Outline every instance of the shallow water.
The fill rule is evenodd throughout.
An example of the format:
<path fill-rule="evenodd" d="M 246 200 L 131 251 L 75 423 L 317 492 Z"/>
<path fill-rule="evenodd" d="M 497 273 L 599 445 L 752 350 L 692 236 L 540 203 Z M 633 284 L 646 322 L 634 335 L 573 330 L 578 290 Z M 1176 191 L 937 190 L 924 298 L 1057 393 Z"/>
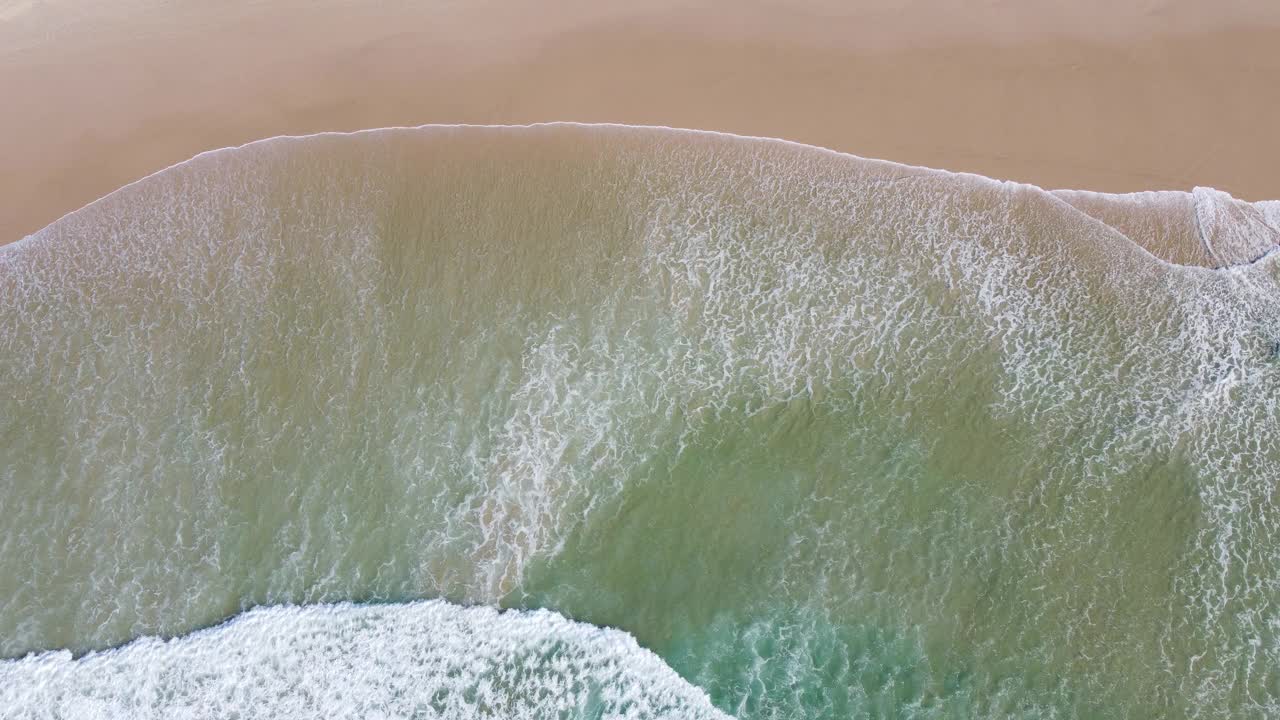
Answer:
<path fill-rule="evenodd" d="M 1267 717 L 1280 713 L 1277 387 L 1280 383 L 1277 204 L 1242 204 L 1212 190 L 1114 197 L 1062 192 L 871 161 L 776 141 L 647 128 L 556 125 L 530 128 L 424 128 L 272 140 L 205 155 L 141 180 L 0 252 L 0 641 L 0 656 L 107 649 L 144 636 L 186 634 L 260 605 L 305 604 L 307 609 L 255 611 L 230 625 L 165 644 L 150 640 L 75 661 L 65 652 L 0 663 L 16 717 L 76 717 L 75 697 L 158 717 L 334 715 L 638 717 L 720 711 L 739 717 Z M 475 688 L 497 673 L 503 689 L 489 705 L 404 704 L 429 688 Z M 501 670 L 519 665 L 565 692 L 555 709 Z M 278 684 L 232 694 L 248 663 L 271 663 Z M 550 614 L 495 614 L 457 604 L 550 609 L 600 632 Z M 568 661 L 531 649 L 562 635 Z M 317 642 L 328 648 L 322 669 L 299 661 Z M 140 677 L 169 682 L 152 695 L 137 692 Z M 324 695 L 344 682 L 357 706 Z M 589 688 L 636 699 L 609 705 Z"/>

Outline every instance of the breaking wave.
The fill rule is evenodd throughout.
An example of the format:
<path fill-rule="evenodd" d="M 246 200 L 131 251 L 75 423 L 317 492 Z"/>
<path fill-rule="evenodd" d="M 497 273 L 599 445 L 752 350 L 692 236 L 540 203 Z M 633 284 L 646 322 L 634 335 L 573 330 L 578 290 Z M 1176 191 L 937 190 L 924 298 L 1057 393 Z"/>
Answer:
<path fill-rule="evenodd" d="M 217 627 L 172 640 L 143 638 L 120 648 L 74 658 L 65 650 L 0 663 L 0 702 L 7 717 L 42 718 L 284 718 L 307 717 L 346 718 L 393 717 L 438 718 L 721 718 L 702 691 L 688 684 L 626 634 L 571 622 L 550 611 L 498 612 L 489 608 L 462 608 L 438 601 L 383 606 L 331 605 L 259 608 Z"/>

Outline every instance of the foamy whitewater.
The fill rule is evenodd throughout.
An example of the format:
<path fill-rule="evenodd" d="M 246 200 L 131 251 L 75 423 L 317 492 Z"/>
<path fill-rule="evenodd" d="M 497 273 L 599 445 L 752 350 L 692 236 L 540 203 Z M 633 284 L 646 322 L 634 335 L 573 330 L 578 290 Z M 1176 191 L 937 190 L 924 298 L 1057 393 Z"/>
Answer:
<path fill-rule="evenodd" d="M 1041 188 L 873 161 L 779 141 L 656 128 L 553 125 L 528 127 L 429 127 L 277 139 L 205 154 L 128 186 L 0 252 L 0 658 L 0 718 L 688 718 L 1266 718 L 1280 715 L 1280 202 L 1247 203 L 1211 189 L 1116 196 Z"/>
<path fill-rule="evenodd" d="M 105 718 L 296 717 L 351 718 L 386 717 L 447 718 L 496 717 L 522 718 L 585 717 L 723 718 L 700 690 L 689 685 L 626 634 L 575 623 L 547 611 L 498 613 L 488 608 L 459 609 L 437 600 L 402 605 L 278 607 L 252 610 L 225 625 L 166 642 L 150 638 L 76 660 L 66 651 L 35 655 L 0 666 L 0 703 L 19 716 L 45 718 Z"/>

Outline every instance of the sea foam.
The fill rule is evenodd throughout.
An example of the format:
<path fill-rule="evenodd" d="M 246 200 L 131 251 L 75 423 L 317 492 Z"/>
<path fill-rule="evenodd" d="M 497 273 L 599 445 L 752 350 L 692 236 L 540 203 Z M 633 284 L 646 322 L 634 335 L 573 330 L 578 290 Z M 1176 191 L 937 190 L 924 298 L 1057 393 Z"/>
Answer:
<path fill-rule="evenodd" d="M 549 718 L 723 718 L 700 689 L 688 684 L 625 633 L 572 622 L 551 611 L 522 612 L 463 607 L 434 601 L 392 605 L 360 606 L 351 604 L 257 608 L 224 624 L 175 639 L 142 638 L 122 647 L 74 658 L 65 650 L 0 662 L 0 716 L 10 720 L 73 718 L 78 720 L 216 718 L 288 720 L 292 718 L 502 718 L 538 720 Z"/>

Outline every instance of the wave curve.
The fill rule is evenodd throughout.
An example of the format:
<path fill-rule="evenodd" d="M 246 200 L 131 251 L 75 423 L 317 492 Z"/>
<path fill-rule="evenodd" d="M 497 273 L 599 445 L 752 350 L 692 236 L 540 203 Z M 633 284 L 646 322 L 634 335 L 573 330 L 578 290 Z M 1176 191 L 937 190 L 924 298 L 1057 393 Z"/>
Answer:
<path fill-rule="evenodd" d="M 1109 226 L 1124 240 L 1171 264 L 1218 268 L 1251 263 L 1270 252 L 1280 241 L 1280 200 L 1251 202 L 1240 201 L 1217 189 L 1198 187 L 1191 192 L 1173 191 L 1154 191 L 1116 194 L 1077 189 L 1045 190 L 1088 216 Z M 281 135 L 209 151 L 156 172 L 90 203 L 87 208 L 137 183 L 195 161 L 203 156 L 231 152 L 264 143 L 418 130 L 468 128 L 507 131 L 544 127 L 615 129 L 677 133 L 784 144 L 809 151 L 822 152 L 859 162 L 876 163 L 900 169 L 953 177 L 957 182 L 974 181 L 993 183 L 1007 182 L 971 173 L 903 164 L 883 159 L 873 159 L 781 138 L 740 135 L 719 131 L 611 123 L 587 123 L 558 121 L 519 125 L 437 124 L 375 128 L 350 132 L 323 132 L 310 135 Z M 1257 230 L 1264 231 L 1265 240 L 1257 239 Z M 1036 185 L 1013 183 L 1041 190 Z"/>

